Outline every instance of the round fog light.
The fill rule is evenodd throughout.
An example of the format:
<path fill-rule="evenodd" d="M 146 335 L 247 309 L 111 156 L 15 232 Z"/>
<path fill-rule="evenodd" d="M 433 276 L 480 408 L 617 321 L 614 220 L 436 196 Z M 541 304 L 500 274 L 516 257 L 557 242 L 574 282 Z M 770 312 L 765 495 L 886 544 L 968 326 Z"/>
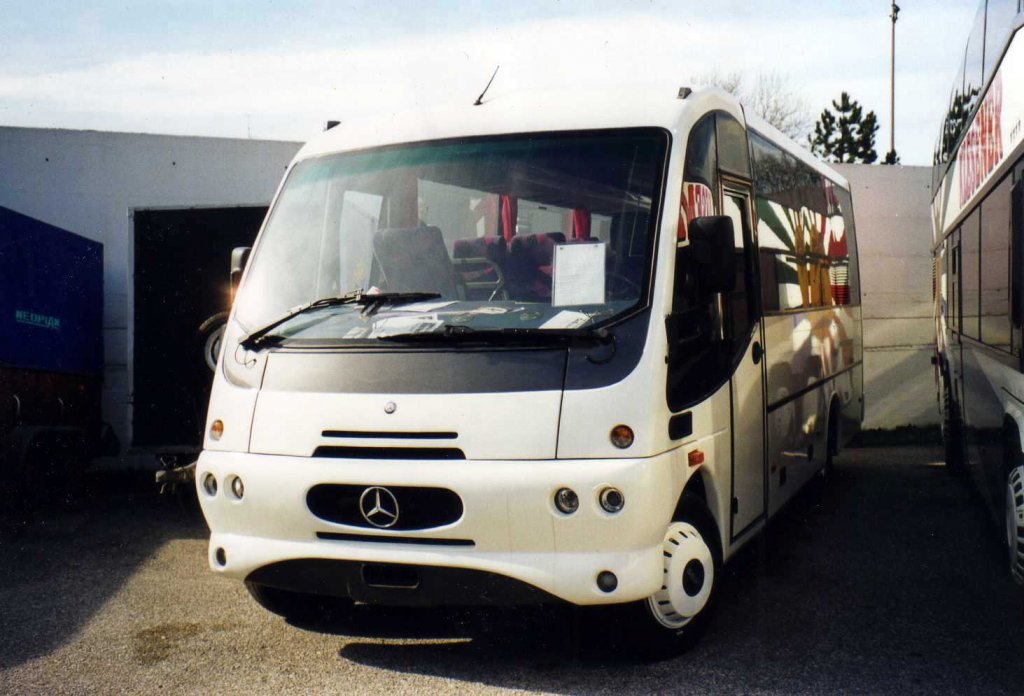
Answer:
<path fill-rule="evenodd" d="M 579 508 L 579 499 L 577 495 L 572 489 L 566 488 L 561 488 L 556 493 L 554 497 L 554 502 L 557 509 L 564 514 L 572 514 Z"/>
<path fill-rule="evenodd" d="M 617 425 L 610 431 L 610 440 L 614 446 L 621 449 L 625 449 L 631 446 L 634 441 L 634 434 L 631 428 L 626 425 Z"/>
<path fill-rule="evenodd" d="M 224 425 L 222 421 L 218 419 L 213 421 L 210 427 L 209 434 L 211 438 L 216 441 L 221 439 L 224 431 Z"/>
<path fill-rule="evenodd" d="M 216 496 L 218 485 L 215 476 L 211 473 L 207 473 L 203 476 L 201 485 L 206 494 L 212 497 Z"/>
<path fill-rule="evenodd" d="M 230 485 L 232 493 L 236 499 L 242 499 L 244 492 L 244 485 L 242 481 L 239 477 L 235 476 L 232 480 Z"/>
<path fill-rule="evenodd" d="M 624 495 L 616 488 L 609 487 L 604 489 L 600 492 L 599 499 L 601 507 L 606 511 L 610 513 L 617 513 L 623 509 L 624 505 Z"/>
<path fill-rule="evenodd" d="M 606 570 L 600 572 L 597 577 L 597 584 L 599 589 L 604 592 L 607 593 L 613 592 L 617 587 L 617 578 L 615 574 Z"/>

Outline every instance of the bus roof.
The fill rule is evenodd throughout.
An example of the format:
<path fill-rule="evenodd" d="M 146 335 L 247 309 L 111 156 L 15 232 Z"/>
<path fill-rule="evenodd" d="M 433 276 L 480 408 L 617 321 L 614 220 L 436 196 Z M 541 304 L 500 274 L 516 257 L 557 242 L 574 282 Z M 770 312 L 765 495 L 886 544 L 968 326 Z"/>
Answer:
<path fill-rule="evenodd" d="M 438 106 L 385 112 L 346 121 L 311 139 L 296 155 L 296 161 L 327 154 L 406 143 L 506 134 L 641 127 L 661 127 L 678 136 L 690 113 L 702 114 L 713 109 L 724 109 L 743 121 L 745 114 L 734 97 L 717 87 L 698 89 L 684 99 L 679 98 L 679 85 L 618 87 L 614 88 L 589 88 L 498 90 L 489 91 L 480 106 L 473 106 L 473 94 L 460 101 Z M 745 116 L 748 126 L 837 184 L 849 188 L 845 178 L 818 160 L 807 150 L 760 118 L 752 114 Z"/>

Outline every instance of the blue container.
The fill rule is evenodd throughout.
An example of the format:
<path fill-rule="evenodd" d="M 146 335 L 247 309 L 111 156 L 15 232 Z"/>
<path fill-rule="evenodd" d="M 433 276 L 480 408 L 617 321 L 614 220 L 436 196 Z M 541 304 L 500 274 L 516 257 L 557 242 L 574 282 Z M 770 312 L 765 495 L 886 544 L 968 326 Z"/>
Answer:
<path fill-rule="evenodd" d="M 103 270 L 103 249 L 102 244 L 0 206 L 0 366 L 54 372 L 99 376 L 103 368 L 102 312 Z"/>

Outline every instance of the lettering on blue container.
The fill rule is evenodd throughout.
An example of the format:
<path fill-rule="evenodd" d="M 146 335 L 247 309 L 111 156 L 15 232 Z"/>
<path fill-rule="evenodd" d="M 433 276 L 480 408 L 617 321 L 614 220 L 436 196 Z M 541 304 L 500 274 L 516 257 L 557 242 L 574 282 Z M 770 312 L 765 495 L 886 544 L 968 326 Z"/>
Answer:
<path fill-rule="evenodd" d="M 60 318 L 36 313 L 25 310 L 15 310 L 15 321 L 22 324 L 59 331 L 60 327 Z"/>

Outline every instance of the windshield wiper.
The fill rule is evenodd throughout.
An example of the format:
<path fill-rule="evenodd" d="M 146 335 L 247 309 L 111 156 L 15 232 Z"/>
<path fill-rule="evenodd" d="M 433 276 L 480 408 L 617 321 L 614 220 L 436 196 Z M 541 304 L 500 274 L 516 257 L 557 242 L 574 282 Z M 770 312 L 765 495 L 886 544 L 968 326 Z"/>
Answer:
<path fill-rule="evenodd" d="M 356 304 L 365 306 L 363 313 L 366 316 L 371 316 L 382 306 L 386 304 L 394 305 L 417 302 L 441 297 L 441 293 L 431 292 L 405 292 L 403 293 L 387 293 L 363 294 L 360 298 L 356 300 Z"/>
<path fill-rule="evenodd" d="M 512 340 L 527 340 L 546 339 L 559 340 L 585 338 L 603 343 L 614 338 L 610 331 L 604 328 L 546 329 L 523 327 L 475 328 L 463 325 L 445 324 L 440 331 L 401 333 L 378 336 L 377 340 L 407 342 L 442 342 L 449 341 L 484 342 Z"/>
<path fill-rule="evenodd" d="M 280 339 L 284 337 L 271 334 L 274 329 L 300 315 L 315 309 L 351 304 L 366 305 L 368 312 L 371 308 L 375 311 L 384 304 L 397 304 L 420 301 L 440 297 L 438 292 L 378 293 L 371 294 L 360 290 L 338 296 L 321 298 L 292 309 L 263 327 L 252 332 L 242 339 L 239 345 L 246 350 L 254 350 L 273 339 Z"/>

